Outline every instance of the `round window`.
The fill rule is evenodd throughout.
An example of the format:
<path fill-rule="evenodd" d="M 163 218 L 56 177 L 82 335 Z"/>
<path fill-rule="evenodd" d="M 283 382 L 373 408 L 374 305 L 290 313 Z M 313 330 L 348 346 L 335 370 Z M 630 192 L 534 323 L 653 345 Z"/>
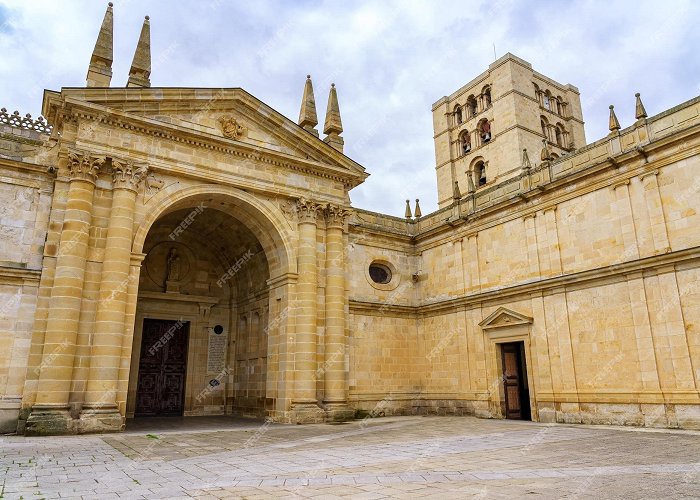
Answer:
<path fill-rule="evenodd" d="M 392 273 L 390 269 L 386 266 L 381 264 L 374 263 L 369 266 L 369 274 L 372 281 L 378 284 L 386 284 L 390 282 L 392 278 Z"/>
<path fill-rule="evenodd" d="M 213 330 L 216 335 L 220 335 L 222 334 L 224 330 L 222 325 L 216 325 Z"/>

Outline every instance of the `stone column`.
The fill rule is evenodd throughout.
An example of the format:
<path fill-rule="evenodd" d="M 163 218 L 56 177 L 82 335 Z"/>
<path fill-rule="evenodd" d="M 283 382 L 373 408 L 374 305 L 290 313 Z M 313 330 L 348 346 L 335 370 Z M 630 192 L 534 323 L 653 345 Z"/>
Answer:
<path fill-rule="evenodd" d="M 90 356 L 90 366 L 84 405 L 80 417 L 79 432 L 95 432 L 118 431 L 122 428 L 123 418 L 119 411 L 116 400 L 123 338 L 126 330 L 125 323 L 127 300 L 129 291 L 134 214 L 138 185 L 147 172 L 147 166 L 135 166 L 131 161 L 113 158 L 112 163 L 113 187 L 112 205 L 109 217 L 99 293 Z"/>
<path fill-rule="evenodd" d="M 345 222 L 349 212 L 342 207 L 331 205 L 326 209 L 326 316 L 324 376 L 324 402 L 328 416 L 334 420 L 343 420 L 352 418 L 354 412 L 347 408 L 347 384 L 345 366 L 345 270 L 344 245 L 344 232 Z"/>
<path fill-rule="evenodd" d="M 69 412 L 69 398 L 85 274 L 85 269 L 92 215 L 95 184 L 100 166 L 105 162 L 105 158 L 75 149 L 68 152 L 69 184 L 66 206 L 56 262 L 55 273 L 48 310 L 42 357 L 36 399 L 28 418 L 25 431 L 26 435 L 63 434 L 75 432 L 74 422 Z"/>
<path fill-rule="evenodd" d="M 296 310 L 296 334 L 294 364 L 295 389 L 292 403 L 293 419 L 298 423 L 323 421 L 324 412 L 318 405 L 316 394 L 317 366 L 317 297 L 318 281 L 317 258 L 317 218 L 323 206 L 311 200 L 301 199 L 297 202 L 298 221 L 298 275 Z"/>
<path fill-rule="evenodd" d="M 655 254 L 660 254 L 667 253 L 671 251 L 663 208 L 662 200 L 660 194 L 657 176 L 659 170 L 652 170 L 641 175 L 640 179 L 644 188 L 644 192 L 654 245 Z"/>

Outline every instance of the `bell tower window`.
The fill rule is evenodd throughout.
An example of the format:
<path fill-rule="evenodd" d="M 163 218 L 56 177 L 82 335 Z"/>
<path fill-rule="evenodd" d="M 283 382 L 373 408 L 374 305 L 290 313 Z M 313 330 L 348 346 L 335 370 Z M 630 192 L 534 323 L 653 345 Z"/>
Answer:
<path fill-rule="evenodd" d="M 487 183 L 486 170 L 485 164 L 483 160 L 480 160 L 475 163 L 473 170 L 473 173 L 476 185 L 479 187 L 484 185 Z"/>
<path fill-rule="evenodd" d="M 465 130 L 460 135 L 459 142 L 461 154 L 468 154 L 471 150 L 471 138 L 469 132 Z"/>
<path fill-rule="evenodd" d="M 482 139 L 482 144 L 488 143 L 492 137 L 491 130 L 491 126 L 489 121 L 484 119 L 480 122 L 478 127 L 481 139 Z"/>

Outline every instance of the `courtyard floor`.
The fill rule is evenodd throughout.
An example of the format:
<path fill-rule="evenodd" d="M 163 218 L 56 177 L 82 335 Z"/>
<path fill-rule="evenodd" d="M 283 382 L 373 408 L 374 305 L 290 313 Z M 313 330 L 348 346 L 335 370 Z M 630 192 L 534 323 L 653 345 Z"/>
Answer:
<path fill-rule="evenodd" d="M 0 436 L 0 499 L 76 498 L 101 499 L 131 498 L 422 498 L 667 498 L 700 498 L 700 432 L 557 425 L 460 417 L 390 417 L 335 425 L 327 424 L 291 426 L 220 417 L 132 422 L 123 434 L 35 438 Z"/>

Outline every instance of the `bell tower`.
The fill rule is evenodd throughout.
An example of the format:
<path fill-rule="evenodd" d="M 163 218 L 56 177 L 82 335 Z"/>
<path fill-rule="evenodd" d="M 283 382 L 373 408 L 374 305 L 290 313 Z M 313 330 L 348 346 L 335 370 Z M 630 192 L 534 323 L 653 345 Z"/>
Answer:
<path fill-rule="evenodd" d="M 585 145 L 584 125 L 578 88 L 570 84 L 561 84 L 533 70 L 530 63 L 508 53 L 490 65 L 486 71 L 453 93 L 438 100 L 432 107 L 433 117 L 439 208 L 452 204 L 455 182 L 457 182 L 461 193 L 487 188 L 519 173 L 523 149 L 527 149 L 529 156 L 533 161 L 539 159 L 543 144 L 546 139 L 553 160 Z"/>

